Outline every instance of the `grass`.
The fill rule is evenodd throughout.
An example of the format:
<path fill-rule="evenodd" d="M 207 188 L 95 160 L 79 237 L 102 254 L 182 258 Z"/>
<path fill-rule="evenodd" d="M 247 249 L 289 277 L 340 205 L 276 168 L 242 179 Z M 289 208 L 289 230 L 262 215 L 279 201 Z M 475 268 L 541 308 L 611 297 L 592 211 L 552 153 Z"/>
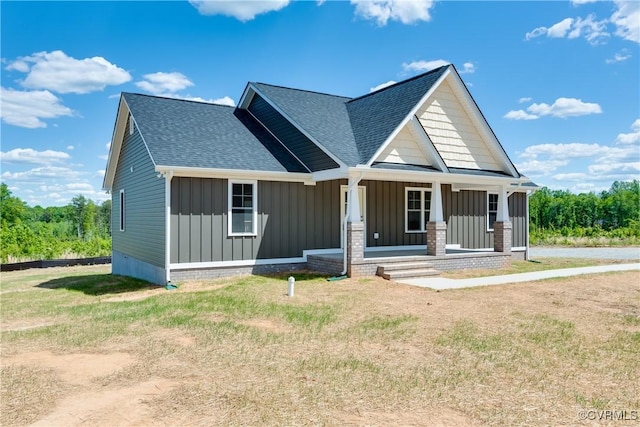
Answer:
<path fill-rule="evenodd" d="M 592 275 L 560 280 L 442 292 L 396 284 L 376 278 L 331 282 L 310 273 L 296 274 L 296 297 L 286 297 L 288 275 L 274 277 L 252 276 L 212 281 L 181 283 L 177 290 L 169 290 L 132 279 L 108 275 L 104 266 L 35 270 L 3 274 L 0 289 L 2 316 L 1 425 L 23 425 L 41 420 L 54 411 L 94 424 L 287 425 L 536 425 L 579 424 L 578 410 L 640 409 L 640 383 L 631 379 L 640 369 L 640 289 L 637 272 Z M 65 408 L 65 401 L 76 396 L 76 400 L 114 405 L 106 408 Z M 137 398 L 119 402 L 116 396 L 128 396 L 143 384 L 156 384 Z M 116 355 L 129 358 L 105 372 L 104 363 Z M 100 354 L 101 374 L 91 374 L 100 367 L 87 366 L 84 376 L 79 373 L 91 360 Z"/>

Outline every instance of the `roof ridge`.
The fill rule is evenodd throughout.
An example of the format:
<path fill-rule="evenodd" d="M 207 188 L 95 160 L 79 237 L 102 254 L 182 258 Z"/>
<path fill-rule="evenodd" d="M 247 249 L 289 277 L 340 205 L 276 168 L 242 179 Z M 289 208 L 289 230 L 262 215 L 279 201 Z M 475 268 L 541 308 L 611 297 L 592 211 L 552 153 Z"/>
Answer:
<path fill-rule="evenodd" d="M 348 102 L 349 103 L 374 95 L 378 94 L 386 90 L 411 81 L 418 79 L 447 67 L 454 65 L 452 64 L 447 64 L 417 75 L 405 80 L 400 81 L 393 84 L 361 96 L 350 99 Z"/>
<path fill-rule="evenodd" d="M 252 84 L 257 84 L 269 86 L 284 89 L 293 90 L 301 92 L 305 92 L 315 94 L 328 96 L 347 99 L 347 100 L 351 100 L 352 98 L 346 96 L 331 94 L 329 93 L 310 90 L 305 89 L 295 88 L 280 85 L 276 85 L 262 82 L 249 82 Z"/>
<path fill-rule="evenodd" d="M 176 97 L 155 95 L 147 94 L 132 92 L 128 92 L 122 91 L 122 95 L 128 94 L 129 95 L 142 96 L 152 98 L 171 100 L 186 102 L 194 103 L 198 104 L 211 105 L 222 107 L 232 108 L 236 108 L 235 106 L 231 106 L 224 104 L 220 104 L 211 102 L 188 99 Z"/>

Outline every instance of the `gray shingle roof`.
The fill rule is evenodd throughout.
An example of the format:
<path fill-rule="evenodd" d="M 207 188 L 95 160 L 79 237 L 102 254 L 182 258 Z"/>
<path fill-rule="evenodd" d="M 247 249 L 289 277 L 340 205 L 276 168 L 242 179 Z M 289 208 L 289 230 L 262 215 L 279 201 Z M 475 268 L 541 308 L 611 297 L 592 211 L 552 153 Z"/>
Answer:
<path fill-rule="evenodd" d="M 344 163 L 350 166 L 356 165 L 360 159 L 354 139 L 347 110 L 346 103 L 351 98 L 277 86 L 261 83 L 252 84 L 270 100 L 294 122 L 310 135 L 314 139 Z"/>
<path fill-rule="evenodd" d="M 122 94 L 148 147 L 153 161 L 158 165 L 183 167 L 230 169 L 288 172 L 307 172 L 307 170 L 266 131 L 245 112 L 231 107 L 198 102 L 128 93 Z"/>
<path fill-rule="evenodd" d="M 354 136 L 360 156 L 360 163 L 367 163 L 382 144 L 386 141 L 389 136 L 448 68 L 448 66 L 443 66 L 426 73 L 393 85 L 367 95 L 350 100 L 347 105 Z"/>

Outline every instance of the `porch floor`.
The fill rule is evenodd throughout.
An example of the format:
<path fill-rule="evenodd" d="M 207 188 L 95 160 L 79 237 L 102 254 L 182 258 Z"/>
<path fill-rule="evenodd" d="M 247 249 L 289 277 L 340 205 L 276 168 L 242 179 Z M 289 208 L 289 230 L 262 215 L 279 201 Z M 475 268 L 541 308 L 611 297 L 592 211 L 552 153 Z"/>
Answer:
<path fill-rule="evenodd" d="M 427 255 L 426 252 L 426 247 L 422 249 L 408 249 L 384 250 L 364 251 L 364 259 L 388 258 L 407 257 L 423 257 L 429 259 L 441 258 L 442 257 Z M 444 256 L 468 254 L 470 255 L 487 254 L 495 253 L 492 248 L 486 249 L 453 249 L 447 248 Z M 313 255 L 321 258 L 342 259 L 344 255 L 342 250 L 330 253 L 316 254 Z"/>

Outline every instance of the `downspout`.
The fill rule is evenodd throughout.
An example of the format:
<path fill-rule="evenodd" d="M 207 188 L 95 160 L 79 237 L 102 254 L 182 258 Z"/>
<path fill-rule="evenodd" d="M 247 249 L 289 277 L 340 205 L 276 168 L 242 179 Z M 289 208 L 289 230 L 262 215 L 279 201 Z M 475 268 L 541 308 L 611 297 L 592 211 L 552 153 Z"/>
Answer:
<path fill-rule="evenodd" d="M 347 204 L 345 213 L 345 217 L 343 223 L 343 270 L 340 274 L 340 276 L 344 276 L 347 272 L 347 245 L 348 241 L 347 234 L 347 223 L 350 218 L 351 207 L 351 203 L 353 203 L 353 198 L 349 196 L 354 186 L 357 186 L 363 176 L 363 172 L 361 172 L 359 177 L 357 180 L 353 180 L 348 186 L 347 191 Z M 359 204 L 359 194 L 356 200 Z"/>
<path fill-rule="evenodd" d="M 526 205 L 525 209 L 526 213 L 526 227 L 525 250 L 525 260 L 529 262 L 529 257 L 530 235 L 530 223 L 529 200 L 530 196 L 532 193 L 532 191 L 528 190 L 526 192 Z"/>
<path fill-rule="evenodd" d="M 165 182 L 165 275 L 166 285 L 169 285 L 171 280 L 170 273 L 170 260 L 171 228 L 170 220 L 171 218 L 171 182 L 173 175 L 173 171 L 164 172 Z"/>

